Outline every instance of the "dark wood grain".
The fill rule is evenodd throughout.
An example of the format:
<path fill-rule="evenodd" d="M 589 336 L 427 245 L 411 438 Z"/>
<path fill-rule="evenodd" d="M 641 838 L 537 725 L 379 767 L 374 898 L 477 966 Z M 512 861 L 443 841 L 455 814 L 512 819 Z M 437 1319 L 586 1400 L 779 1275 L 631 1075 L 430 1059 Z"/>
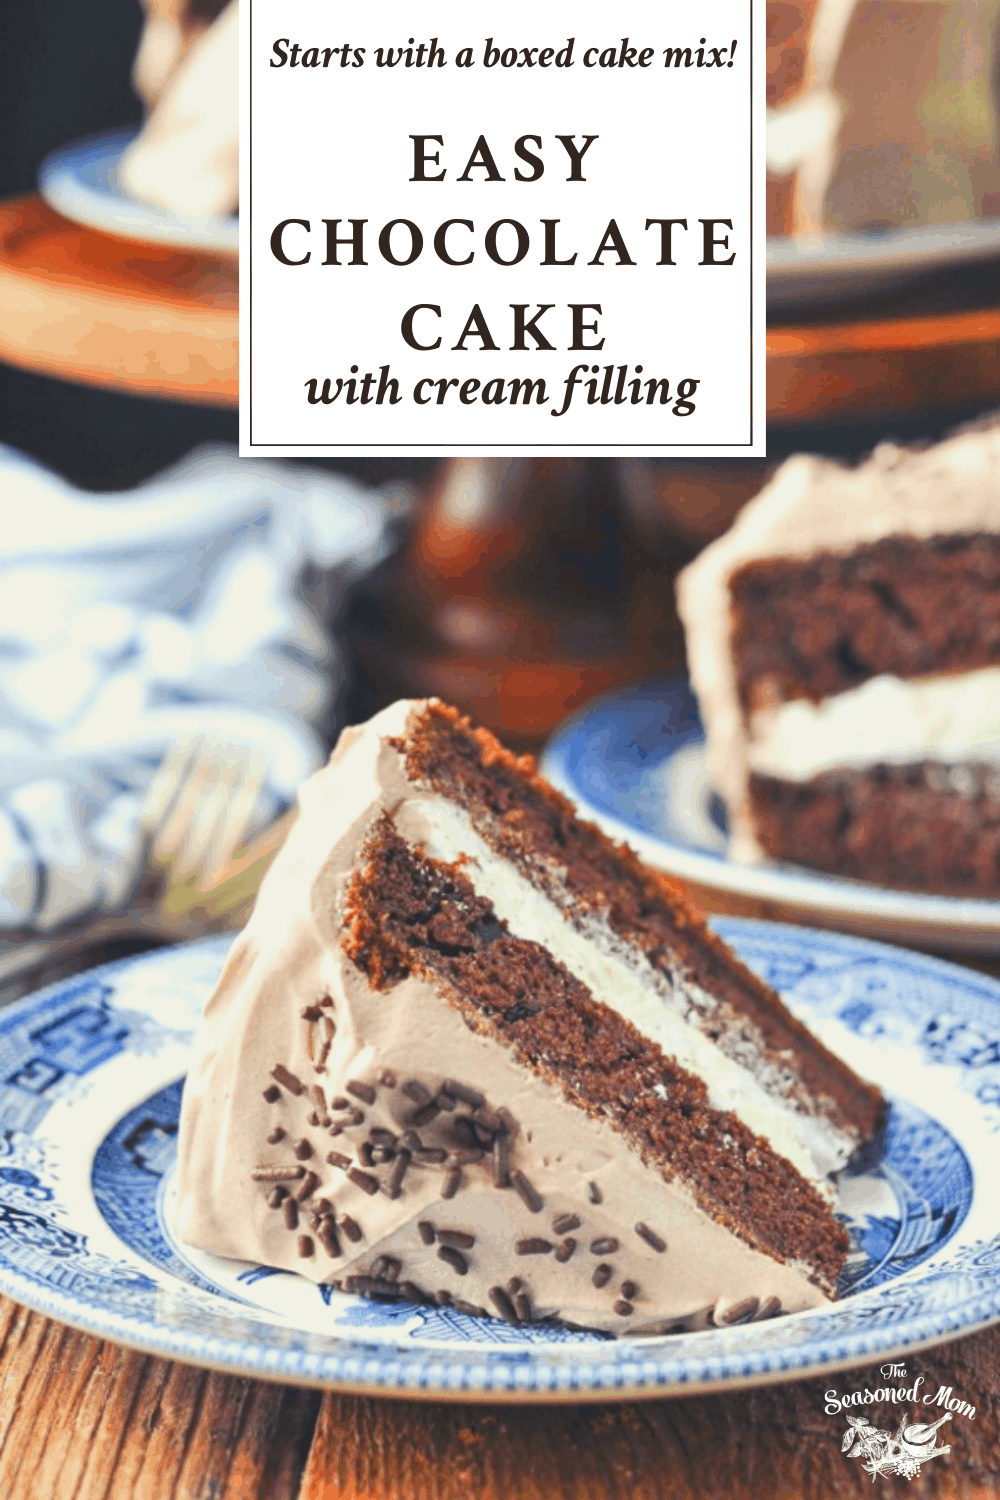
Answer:
<path fill-rule="evenodd" d="M 319 1405 L 319 1393 L 241 1379 L 152 1358 L 89 1337 L 0 1299 L 0 1494 L 7 1500 L 296 1500 Z"/>
<path fill-rule="evenodd" d="M 715 1396 L 608 1405 L 515 1408 L 385 1401 L 330 1395 L 324 1399 L 298 1500 L 620 1500 L 845 1500 L 849 1497 L 908 1495 L 913 1500 L 977 1500 L 1000 1493 L 1000 1426 L 996 1394 L 1000 1388 L 1000 1330 L 990 1330 L 912 1357 L 906 1364 L 910 1377 L 920 1373 L 931 1393 L 944 1383 L 977 1408 L 974 1421 L 956 1415 L 944 1430 L 953 1452 L 927 1463 L 913 1481 L 870 1478 L 858 1460 L 843 1457 L 840 1444 L 847 1425 L 844 1415 L 826 1416 L 824 1392 L 831 1386 L 843 1392 L 886 1384 L 876 1367 L 803 1382 Z M 862 1408 L 876 1424 L 895 1429 L 902 1407 Z M 942 1413 L 936 1406 L 921 1408 L 914 1420 L 929 1421 Z"/>

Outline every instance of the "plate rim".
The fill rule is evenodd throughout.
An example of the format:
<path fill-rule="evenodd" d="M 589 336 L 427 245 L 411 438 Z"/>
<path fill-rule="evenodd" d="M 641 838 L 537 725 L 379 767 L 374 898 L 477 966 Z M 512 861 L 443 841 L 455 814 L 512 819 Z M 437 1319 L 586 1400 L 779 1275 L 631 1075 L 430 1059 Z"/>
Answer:
<path fill-rule="evenodd" d="M 911 1320 L 912 1337 L 880 1338 L 878 1328 L 840 1336 L 849 1352 L 824 1358 L 814 1342 L 789 1350 L 766 1350 L 761 1357 L 780 1360 L 776 1367 L 712 1376 L 677 1372 L 664 1341 L 625 1341 L 632 1356 L 616 1369 L 601 1361 L 598 1349 L 572 1372 L 572 1382 L 558 1379 L 574 1356 L 539 1352 L 543 1361 L 532 1365 L 530 1383 L 518 1384 L 516 1360 L 505 1363 L 505 1348 L 461 1354 L 462 1345 L 411 1349 L 391 1342 L 371 1346 L 362 1337 L 340 1349 L 315 1354 L 273 1347 L 257 1339 L 208 1333 L 204 1348 L 192 1347 L 192 1333 L 158 1319 L 105 1309 L 98 1315 L 63 1289 L 40 1288 L 15 1269 L 0 1264 L 0 1291 L 30 1309 L 87 1333 L 154 1356 L 255 1379 L 362 1394 L 440 1401 L 541 1404 L 621 1401 L 718 1392 L 817 1377 L 824 1373 L 862 1367 L 876 1358 L 909 1353 L 960 1338 L 1000 1321 L 1000 1292 L 978 1291 L 970 1300 L 967 1319 L 956 1325 L 954 1309 L 938 1309 Z M 215 945 L 222 959 L 232 939 L 218 935 L 131 955 L 57 981 L 3 1008 L 7 1017 L 59 998 L 70 985 L 163 959 L 165 955 Z M 860 948 L 950 974 L 957 967 L 944 960 L 853 935 L 816 930 L 811 935 L 856 951 Z M 809 931 L 787 924 L 740 917 L 721 917 L 719 926 L 789 939 Z M 1000 1003 L 1000 981 L 974 971 L 958 970 L 965 984 L 984 989 L 990 999 Z M 354 1374 L 341 1367 L 352 1362 L 374 1362 L 381 1370 Z"/>
<path fill-rule="evenodd" d="M 115 160 L 139 133 L 140 125 L 126 125 L 92 133 L 54 148 L 44 158 L 37 172 L 39 194 L 51 208 L 73 222 L 130 242 L 160 245 L 228 258 L 239 257 L 239 219 L 236 215 L 202 216 L 176 214 L 157 205 L 101 193 L 75 175 L 78 164 L 115 153 Z"/>

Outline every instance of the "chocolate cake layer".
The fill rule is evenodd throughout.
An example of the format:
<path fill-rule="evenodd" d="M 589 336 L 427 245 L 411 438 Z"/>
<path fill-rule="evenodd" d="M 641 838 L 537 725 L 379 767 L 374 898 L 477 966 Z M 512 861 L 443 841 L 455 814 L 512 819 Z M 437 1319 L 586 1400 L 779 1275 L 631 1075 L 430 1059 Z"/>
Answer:
<path fill-rule="evenodd" d="M 751 1245 L 782 1260 L 801 1261 L 811 1267 L 820 1286 L 834 1285 L 849 1243 L 820 1194 L 731 1113 L 711 1109 L 704 1083 L 684 1070 L 613 1010 L 595 1001 L 589 990 L 539 944 L 513 937 L 461 870 L 424 857 L 399 838 L 389 817 L 383 817 L 368 844 L 347 895 L 344 948 L 374 988 L 386 991 L 390 1004 L 393 987 L 412 975 L 432 979 L 472 1028 L 511 1049 L 519 1062 L 555 1086 L 577 1107 L 619 1130 L 647 1166 L 655 1166 L 666 1179 L 679 1178 L 709 1215 Z"/>
<path fill-rule="evenodd" d="M 858 547 L 845 556 L 822 551 L 809 558 L 772 558 L 745 564 L 730 576 L 732 642 L 739 699 L 745 713 L 797 697 L 824 698 L 857 686 L 867 678 L 885 673 L 904 678 L 976 668 L 1000 663 L 1000 535 L 940 535 L 924 540 L 897 535 Z"/>
<path fill-rule="evenodd" d="M 749 809 L 758 841 L 772 857 L 886 886 L 961 896 L 992 897 L 1000 887 L 1000 772 L 994 767 L 923 762 L 906 766 L 879 765 L 866 769 L 828 772 L 803 783 L 751 773 L 749 785 Z"/>
<path fill-rule="evenodd" d="M 863 1083 L 793 1018 L 779 1000 L 711 931 L 677 884 L 643 867 L 626 846 L 615 846 L 597 828 L 577 818 L 570 804 L 535 773 L 530 757 L 515 758 L 487 731 L 473 728 L 452 709 L 432 701 L 407 739 L 396 744 L 406 756 L 409 776 L 462 805 L 481 838 L 562 908 L 567 920 L 586 933 L 589 922 L 605 920 L 615 935 L 634 950 L 636 957 L 673 984 L 680 974 L 692 980 L 712 1000 L 699 1021 L 720 1051 L 744 1062 L 749 1051 L 757 1051 L 761 1067 L 781 1076 L 790 1095 L 807 1091 L 801 1103 L 820 1107 L 829 1119 L 868 1140 L 877 1132 L 885 1107 L 879 1091 Z"/>

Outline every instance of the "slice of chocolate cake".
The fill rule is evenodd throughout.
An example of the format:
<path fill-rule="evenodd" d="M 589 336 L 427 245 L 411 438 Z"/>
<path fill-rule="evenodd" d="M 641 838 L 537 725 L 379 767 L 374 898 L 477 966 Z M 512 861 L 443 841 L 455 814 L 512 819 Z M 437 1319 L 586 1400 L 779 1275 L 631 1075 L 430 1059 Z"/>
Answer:
<path fill-rule="evenodd" d="M 178 1231 L 185 1241 L 218 1254 L 278 1265 L 345 1289 L 383 1298 L 443 1303 L 512 1321 L 546 1319 L 623 1334 L 728 1323 L 816 1305 L 833 1295 L 848 1243 L 830 1208 L 830 1177 L 880 1126 L 882 1098 L 828 1053 L 706 928 L 679 889 L 575 817 L 568 803 L 492 737 L 434 700 L 396 705 L 343 736 L 328 766 L 302 786 L 300 815 L 207 1007 L 203 1033 L 185 1090 L 180 1133 Z"/>
<path fill-rule="evenodd" d="M 1000 425 L 991 420 L 920 452 L 885 445 L 855 470 L 804 455 L 787 461 L 726 535 L 713 544 L 680 576 L 677 599 L 686 630 L 689 665 L 709 739 L 710 777 L 729 807 L 733 857 L 750 862 L 769 856 L 889 886 L 981 897 L 1000 894 Z"/>

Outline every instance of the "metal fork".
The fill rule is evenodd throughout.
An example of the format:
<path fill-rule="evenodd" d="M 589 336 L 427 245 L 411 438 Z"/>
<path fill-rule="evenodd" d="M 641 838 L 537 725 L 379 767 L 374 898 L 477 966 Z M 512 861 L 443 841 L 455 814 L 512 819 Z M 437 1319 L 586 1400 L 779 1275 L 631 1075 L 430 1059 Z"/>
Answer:
<path fill-rule="evenodd" d="M 294 810 L 277 819 L 242 850 L 266 779 L 267 761 L 261 752 L 249 751 L 208 735 L 188 735 L 172 744 L 151 783 L 139 817 L 146 844 L 145 864 L 128 911 L 99 917 L 78 930 L 51 937 L 32 936 L 0 946 L 0 1004 L 44 982 L 45 971 L 71 963 L 92 949 L 125 939 L 147 938 L 156 943 L 240 928 L 247 918 L 262 877 L 294 821 Z"/>

